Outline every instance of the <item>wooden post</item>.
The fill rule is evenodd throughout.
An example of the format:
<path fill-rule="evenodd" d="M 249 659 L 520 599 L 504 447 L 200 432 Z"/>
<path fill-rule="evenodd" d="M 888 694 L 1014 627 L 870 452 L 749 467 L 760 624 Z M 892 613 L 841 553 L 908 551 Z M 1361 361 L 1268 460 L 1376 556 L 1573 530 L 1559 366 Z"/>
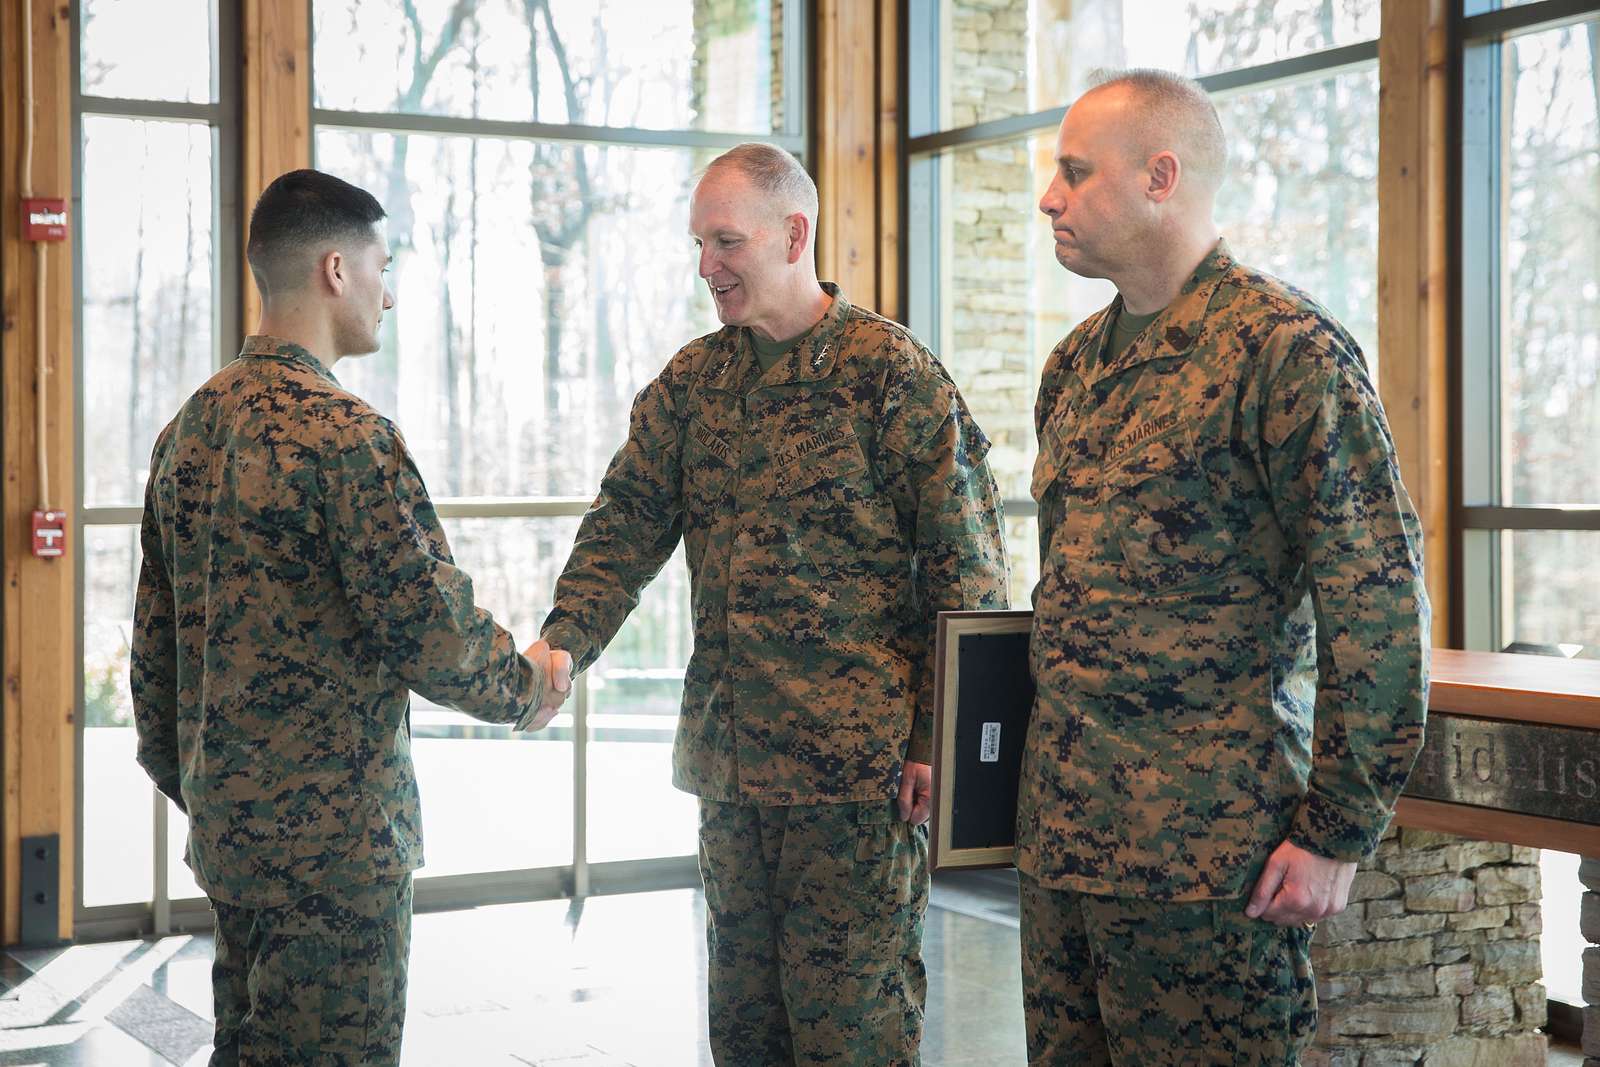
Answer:
<path fill-rule="evenodd" d="M 1379 227 L 1378 302 L 1379 388 L 1396 441 L 1403 480 L 1420 513 L 1424 532 L 1428 590 L 1433 605 L 1433 644 L 1447 647 L 1455 643 L 1450 632 L 1449 578 L 1455 547 L 1451 520 L 1449 463 L 1452 421 L 1449 385 L 1447 233 L 1450 215 L 1448 199 L 1449 7 L 1447 0 L 1382 0 L 1379 51 Z"/>
<path fill-rule="evenodd" d="M 67 5 L 50 0 L 4 3 L 0 23 L 0 280 L 0 392 L 3 396 L 3 522 L 4 611 L 3 770 L 3 919 L 0 934 L 10 944 L 20 935 L 20 838 L 54 834 L 59 841 L 57 933 L 65 939 L 72 935 L 76 897 L 75 872 L 76 789 L 75 784 L 76 627 L 74 558 L 81 548 L 69 519 L 66 555 L 50 560 L 33 556 L 30 513 L 44 501 L 70 515 L 75 502 L 73 242 L 79 239 L 82 220 L 72 211 L 70 51 L 73 29 Z M 46 277 L 42 319 L 36 308 L 40 263 L 33 243 L 22 239 L 19 197 L 23 194 L 24 48 L 31 51 L 34 131 L 30 181 L 33 195 L 69 201 L 69 240 L 46 244 L 42 264 Z M 36 337 L 42 325 L 46 339 L 43 426 L 39 417 Z M 43 433 L 47 446 L 48 487 L 40 485 L 37 442 Z M 24 4 L 31 19 L 31 39 L 24 40 Z"/>
<path fill-rule="evenodd" d="M 849 300 L 892 318 L 900 318 L 900 138 L 898 28 L 899 0 L 819 0 L 817 34 L 818 73 L 816 174 L 821 201 L 818 234 L 819 276 L 839 283 Z"/>
<path fill-rule="evenodd" d="M 243 84 L 242 89 L 241 251 L 247 246 L 249 213 L 265 187 L 282 172 L 311 166 L 310 103 L 311 99 L 309 5 L 298 0 L 244 0 L 242 7 Z M 242 269 L 241 323 L 245 333 L 254 333 L 261 313 L 259 295 L 247 266 Z M 223 339 L 225 358 L 237 351 L 241 337 Z"/>

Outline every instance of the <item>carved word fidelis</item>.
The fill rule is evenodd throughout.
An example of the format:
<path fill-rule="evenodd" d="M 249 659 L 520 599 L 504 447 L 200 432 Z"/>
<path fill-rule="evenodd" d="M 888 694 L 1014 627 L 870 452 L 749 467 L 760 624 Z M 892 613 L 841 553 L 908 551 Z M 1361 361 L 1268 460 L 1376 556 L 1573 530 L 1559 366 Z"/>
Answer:
<path fill-rule="evenodd" d="M 1499 810 L 1600 825 L 1600 737 L 1600 731 L 1440 714 L 1431 714 L 1427 723 L 1424 747 L 1406 787 L 1406 796 L 1476 805 Z"/>

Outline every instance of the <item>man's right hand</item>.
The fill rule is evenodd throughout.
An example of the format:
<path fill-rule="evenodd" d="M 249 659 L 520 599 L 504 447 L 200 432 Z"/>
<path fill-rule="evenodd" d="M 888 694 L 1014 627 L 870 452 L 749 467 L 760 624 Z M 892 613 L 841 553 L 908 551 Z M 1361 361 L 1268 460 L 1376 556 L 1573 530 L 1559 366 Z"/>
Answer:
<path fill-rule="evenodd" d="M 542 639 L 535 642 L 524 651 L 524 655 L 538 668 L 544 670 L 546 681 L 544 699 L 539 714 L 524 728 L 528 730 L 541 729 L 553 719 L 570 695 L 572 687 L 572 657 L 568 651 L 553 649 Z"/>

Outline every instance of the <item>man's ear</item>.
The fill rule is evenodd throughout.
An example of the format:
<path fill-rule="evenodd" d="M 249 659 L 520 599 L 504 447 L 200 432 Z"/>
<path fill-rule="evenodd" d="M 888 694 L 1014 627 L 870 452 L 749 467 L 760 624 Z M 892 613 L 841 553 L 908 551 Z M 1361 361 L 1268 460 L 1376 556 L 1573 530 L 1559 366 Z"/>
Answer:
<path fill-rule="evenodd" d="M 340 251 L 333 249 L 325 253 L 317 263 L 317 281 L 335 296 L 342 296 L 348 280 L 348 265 Z"/>
<path fill-rule="evenodd" d="M 1176 193 L 1182 174 L 1181 162 L 1175 154 L 1170 151 L 1162 151 L 1151 157 L 1146 166 L 1148 177 L 1146 195 L 1153 201 L 1157 203 L 1165 202 Z"/>
<path fill-rule="evenodd" d="M 798 262 L 807 250 L 810 243 L 811 229 L 810 222 L 803 212 L 795 212 L 785 219 L 787 242 L 786 250 L 788 263 L 792 264 Z"/>

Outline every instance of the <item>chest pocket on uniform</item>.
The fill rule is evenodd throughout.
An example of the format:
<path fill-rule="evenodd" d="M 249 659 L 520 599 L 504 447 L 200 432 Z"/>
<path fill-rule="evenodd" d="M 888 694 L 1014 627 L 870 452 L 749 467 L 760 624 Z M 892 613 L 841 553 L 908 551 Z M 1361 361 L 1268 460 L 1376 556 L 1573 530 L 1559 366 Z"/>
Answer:
<path fill-rule="evenodd" d="M 778 488 L 787 501 L 796 540 L 820 574 L 834 575 L 872 551 L 873 546 L 856 543 L 864 535 L 863 510 L 872 508 L 877 494 L 867 460 L 852 426 L 846 422 L 822 427 L 809 437 L 784 443 L 776 455 Z"/>
<path fill-rule="evenodd" d="M 706 423 L 696 420 L 690 425 L 682 463 L 682 472 L 686 509 L 691 516 L 704 511 L 707 505 L 715 507 L 738 462 L 737 444 L 712 430 Z"/>
<path fill-rule="evenodd" d="M 1231 570 L 1237 546 L 1219 510 L 1211 484 L 1197 460 L 1186 427 L 1180 426 L 1179 431 L 1139 444 L 1133 453 L 1106 473 L 1103 481 L 1107 517 L 1135 584 L 1152 593 L 1165 593 L 1186 589 L 1220 577 Z"/>

